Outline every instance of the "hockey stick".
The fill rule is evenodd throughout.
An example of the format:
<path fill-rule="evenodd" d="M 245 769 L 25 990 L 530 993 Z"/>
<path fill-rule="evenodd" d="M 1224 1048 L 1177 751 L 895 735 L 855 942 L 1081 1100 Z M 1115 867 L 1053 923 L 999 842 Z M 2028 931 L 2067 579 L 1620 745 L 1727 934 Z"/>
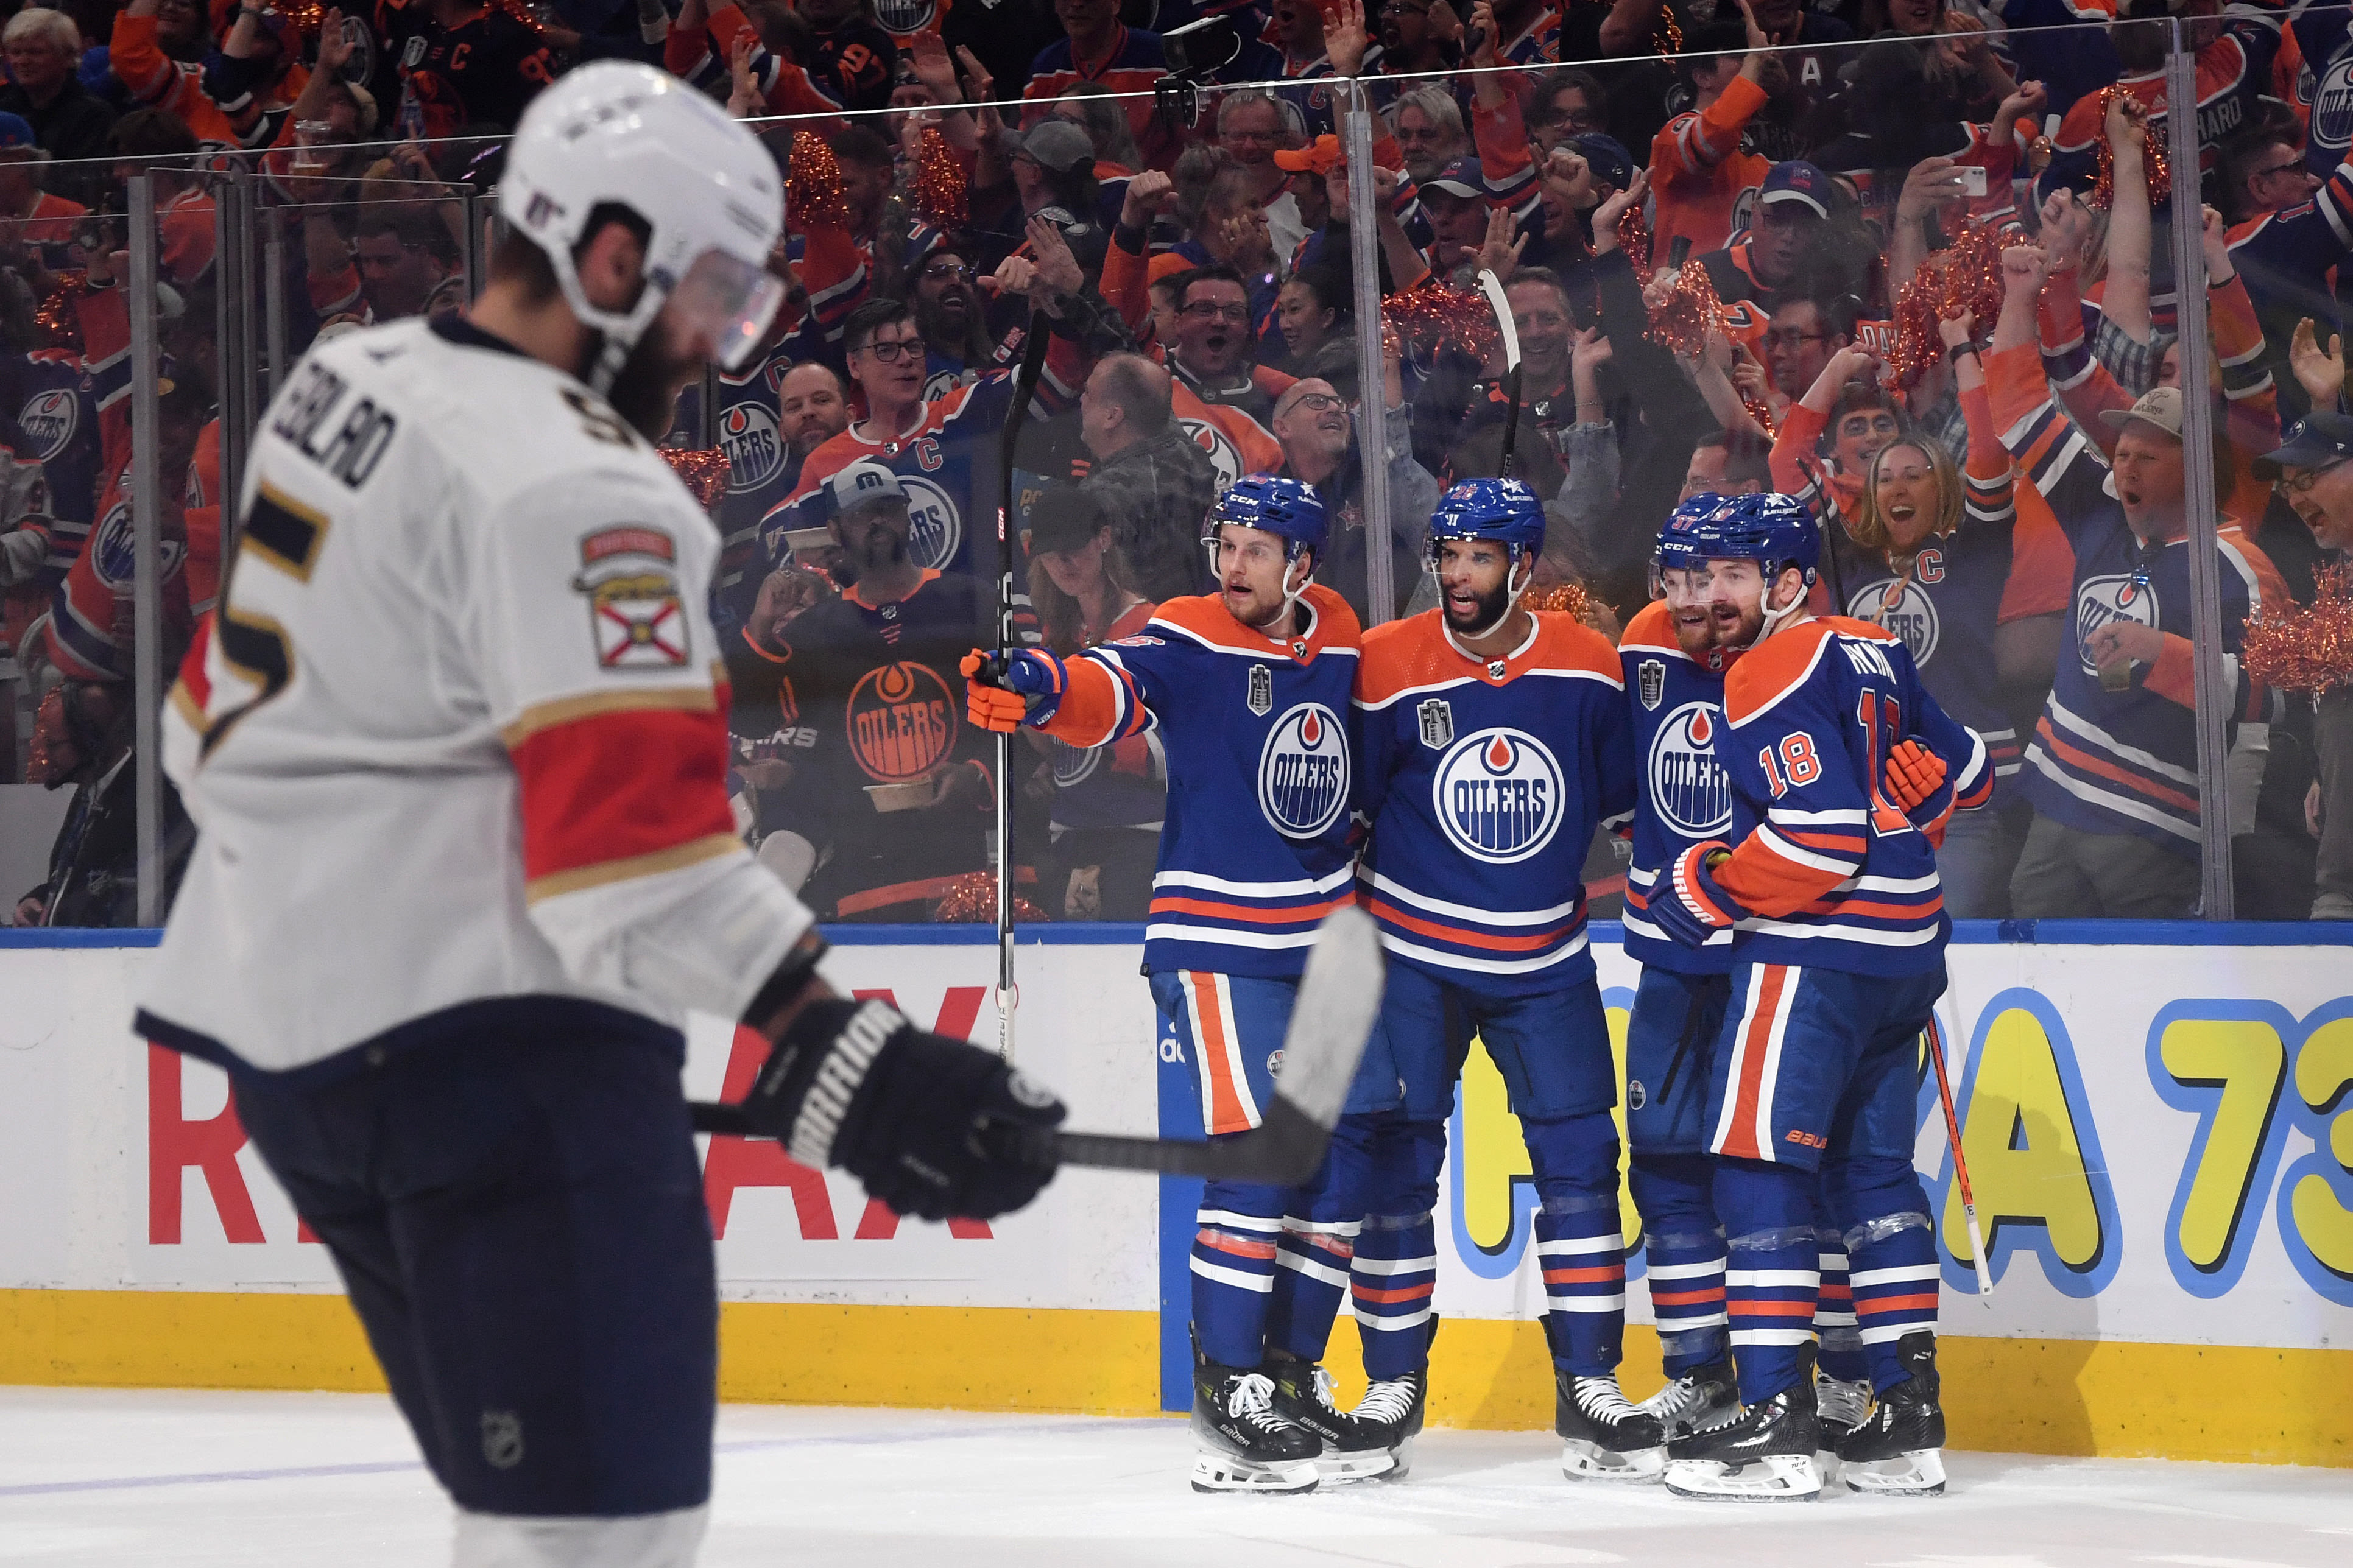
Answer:
<path fill-rule="evenodd" d="M 1954 1160 L 1955 1177 L 1960 1193 L 1980 1297 L 1992 1295 L 1994 1287 L 1967 1167 L 1960 1129 L 1949 1079 L 1940 1026 L 1932 1011 L 1927 1026 L 1926 1037 Z"/>
<path fill-rule="evenodd" d="M 1323 1157 L 1378 1013 L 1383 989 L 1381 952 L 1372 918 L 1356 907 L 1342 907 L 1324 920 L 1310 955 L 1283 1041 L 1274 1095 L 1259 1127 L 1246 1133 L 1204 1142 L 992 1126 L 983 1130 L 1000 1154 L 1024 1162 L 1145 1172 L 1293 1186 L 1310 1179 Z M 694 1102 L 689 1106 L 696 1131 L 759 1136 L 736 1105 Z"/>
<path fill-rule="evenodd" d="M 1500 279 L 1492 269 L 1481 269 L 1477 284 L 1489 303 L 1498 323 L 1505 353 L 1505 387 L 1509 404 L 1501 449 L 1498 478 L 1511 478 L 1521 408 L 1523 370 L 1521 350 L 1513 314 Z"/>
<path fill-rule="evenodd" d="M 1014 641 L 1013 497 L 1015 452 L 1018 436 L 1041 374 L 1048 343 L 1047 317 L 1042 308 L 1033 307 L 1010 406 L 1001 427 L 999 447 L 1000 489 L 997 521 L 999 572 L 995 649 L 999 668 L 1008 661 Z M 998 1055 L 1008 1062 L 1014 1055 L 1014 1016 L 1018 1003 L 1014 970 L 1014 872 L 1011 813 L 1014 735 L 1003 731 L 996 736 L 997 784 L 994 819 L 997 850 L 997 886 Z"/>

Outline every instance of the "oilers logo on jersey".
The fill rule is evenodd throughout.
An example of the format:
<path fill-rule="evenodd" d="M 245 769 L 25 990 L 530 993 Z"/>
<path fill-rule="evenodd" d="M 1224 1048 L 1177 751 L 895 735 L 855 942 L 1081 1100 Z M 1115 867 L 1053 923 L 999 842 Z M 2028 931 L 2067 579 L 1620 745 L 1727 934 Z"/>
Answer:
<path fill-rule="evenodd" d="M 2079 658 L 2085 675 L 2096 677 L 2098 670 L 2087 649 L 2093 633 L 2116 621 L 2128 621 L 2149 626 L 2160 626 L 2159 605 L 2153 587 L 2144 580 L 2122 574 L 2088 577 L 2080 585 L 2076 605 L 2075 625 Z"/>
<path fill-rule="evenodd" d="M 1846 613 L 1855 619 L 1879 625 L 1901 637 L 1912 652 L 1915 663 L 1925 665 L 1932 658 L 1939 640 L 1940 618 L 1934 601 L 1919 584 L 1909 580 L 1891 579 L 1862 587 L 1851 597 Z"/>
<path fill-rule="evenodd" d="M 959 510 L 943 487 L 926 478 L 899 475 L 908 506 L 910 523 L 908 552 L 921 568 L 945 571 L 955 559 L 963 539 L 963 525 Z"/>
<path fill-rule="evenodd" d="M 589 600 L 592 637 L 601 668 L 681 667 L 689 661 L 683 607 L 674 569 L 676 552 L 671 536 L 657 529 L 628 526 L 600 531 L 584 537 L 579 544 L 582 568 L 571 585 Z"/>
<path fill-rule="evenodd" d="M 1071 745 L 1053 736 L 1045 736 L 1044 741 L 1050 762 L 1052 777 L 1057 787 L 1066 789 L 1075 787 L 1094 774 L 1100 763 L 1109 752 L 1109 747 L 1082 748 Z"/>
<path fill-rule="evenodd" d="M 132 526 L 131 504 L 127 499 L 111 510 L 93 531 L 88 548 L 93 552 L 92 564 L 100 582 L 118 595 L 132 592 L 135 569 L 135 531 Z M 166 539 L 161 542 L 160 577 L 167 581 L 178 567 L 186 549 L 184 542 Z"/>
<path fill-rule="evenodd" d="M 784 451 L 775 414 L 756 402 L 739 402 L 727 409 L 721 419 L 720 444 L 729 461 L 729 490 L 738 492 L 754 489 L 774 480 L 784 466 Z"/>
<path fill-rule="evenodd" d="M 53 389 L 38 393 L 24 405 L 17 422 L 33 444 L 33 460 L 45 463 L 56 458 L 71 440 L 77 428 L 79 400 L 70 391 Z"/>
<path fill-rule="evenodd" d="M 900 783 L 921 777 L 947 758 L 955 742 L 956 719 L 962 706 L 939 673 L 926 664 L 906 661 L 881 665 L 858 679 L 848 700 L 847 725 L 851 753 L 862 772 L 880 783 Z"/>
<path fill-rule="evenodd" d="M 1214 489 L 1220 495 L 1242 476 L 1243 465 L 1240 454 L 1231 440 L 1215 425 L 1206 420 L 1180 417 L 1178 422 L 1187 436 L 1210 458 L 1215 473 Z"/>
<path fill-rule="evenodd" d="M 2353 144 L 2353 52 L 2338 54 L 2329 64 L 2313 96 L 2309 125 L 2310 141 L 2316 146 L 2339 155 Z"/>
<path fill-rule="evenodd" d="M 1287 837 L 1314 838 L 1331 827 L 1346 805 L 1350 770 L 1346 733 L 1337 716 L 1321 703 L 1303 703 L 1287 710 L 1272 725 L 1262 750 L 1259 772 L 1259 800 L 1266 819 Z"/>
<path fill-rule="evenodd" d="M 1733 806 L 1728 775 L 1713 750 L 1722 721 L 1719 709 L 1713 703 L 1691 700 L 1677 707 L 1662 721 L 1651 741 L 1647 760 L 1649 797 L 1662 822 L 1673 832 L 1692 840 L 1718 837 L 1730 829 Z"/>
<path fill-rule="evenodd" d="M 1497 864 L 1514 864 L 1536 855 L 1556 837 L 1563 816 L 1564 797 L 1560 767 L 1551 752 L 1535 737 L 1516 729 L 1490 728 L 1465 737 L 1440 761 L 1432 781 L 1433 810 L 1448 839 L 1466 856 Z"/>

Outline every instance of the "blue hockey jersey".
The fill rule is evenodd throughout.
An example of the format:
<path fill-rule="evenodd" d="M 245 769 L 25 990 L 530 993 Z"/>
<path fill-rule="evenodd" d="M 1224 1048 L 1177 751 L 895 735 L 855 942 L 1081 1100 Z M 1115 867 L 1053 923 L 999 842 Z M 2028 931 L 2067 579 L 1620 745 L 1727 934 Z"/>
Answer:
<path fill-rule="evenodd" d="M 1287 979 L 1301 973 L 1318 923 L 1335 908 L 1353 901 L 1351 696 L 1360 655 L 1359 622 L 1340 595 L 1314 584 L 1299 601 L 1313 619 L 1306 633 L 1278 641 L 1238 623 L 1214 595 L 1166 602 L 1142 632 L 1055 661 L 1061 687 L 1058 700 L 1039 706 L 1028 721 L 1073 746 L 1094 747 L 1156 729 L 1164 741 L 1168 775 L 1167 799 L 1145 944 L 1145 967 L 1153 972 L 1188 970 Z"/>
<path fill-rule="evenodd" d="M 1665 604 L 1655 601 L 1638 612 L 1622 635 L 1619 653 L 1629 710 L 1639 786 L 1622 919 L 1625 952 L 1643 964 L 1685 974 L 1729 973 L 1735 965 L 1732 931 L 1717 931 L 1697 951 L 1675 942 L 1652 922 L 1646 911 L 1657 879 L 1686 848 L 1705 839 L 1728 837 L 1734 822 L 1729 775 L 1716 756 L 1715 742 L 1722 726 L 1725 673 L 1740 656 L 1712 649 L 1706 662 L 1694 661 L 1678 647 Z"/>
<path fill-rule="evenodd" d="M 1598 824 L 1617 826 L 1630 817 L 1635 803 L 1633 745 L 1616 659 L 1607 640 L 1563 613 L 1537 614 L 1526 640 L 1505 659 L 1474 660 L 1447 633 L 1440 609 L 1379 626 L 1367 635 L 1356 685 L 1359 809 L 1373 826 L 1358 877 L 1388 952 L 1399 962 L 1501 997 L 1556 991 L 1593 978 L 1582 868 Z"/>
<path fill-rule="evenodd" d="M 1926 691 L 1903 640 L 1881 627 L 1841 617 L 1806 620 L 1745 651 L 1725 680 L 1725 721 L 1716 736 L 1716 752 L 1731 779 L 1734 855 L 1716 868 L 1716 882 L 1754 913 L 1738 923 L 1734 952 L 1740 962 L 1804 965 L 1862 974 L 1912 975 L 1937 972 L 1949 930 L 1932 844 L 1883 791 L 1886 759 L 1900 740 L 1918 739 L 1946 760 L 1956 809 L 1975 809 L 1989 799 L 1994 771 L 1982 740 L 1946 715 Z"/>

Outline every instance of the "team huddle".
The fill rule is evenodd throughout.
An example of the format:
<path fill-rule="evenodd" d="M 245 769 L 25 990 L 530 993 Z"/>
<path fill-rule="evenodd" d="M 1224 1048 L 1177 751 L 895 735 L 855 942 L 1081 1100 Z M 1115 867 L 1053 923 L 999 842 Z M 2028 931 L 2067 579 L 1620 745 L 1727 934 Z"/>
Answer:
<path fill-rule="evenodd" d="M 1945 984 L 1936 847 L 1951 813 L 1984 805 L 1994 777 L 1985 744 L 1928 698 L 1903 641 L 1873 625 L 1808 613 L 1820 536 L 1800 501 L 1776 494 L 1690 499 L 1659 531 L 1656 599 L 1615 647 L 1567 614 L 1522 607 L 1545 535 L 1542 505 L 1515 479 L 1472 479 L 1445 493 L 1428 531 L 1440 607 L 1365 633 L 1342 597 L 1312 581 L 1329 542 L 1324 504 L 1295 480 L 1250 477 L 1225 491 L 1207 521 L 1219 594 L 1166 603 L 1144 631 L 1064 658 L 1035 650 L 965 659 L 971 720 L 1000 732 L 1026 724 L 1078 747 L 1160 730 L 1171 786 L 1144 954 L 1163 1033 L 1191 1065 L 1212 1139 L 1258 1126 L 1315 923 L 1342 903 L 1366 903 L 1390 958 L 1379 1019 L 1319 1176 L 1299 1189 L 1209 1182 L 1191 1253 L 1197 1490 L 1285 1492 L 1406 1471 L 1427 1399 L 1437 1259 L 1433 1215 L 1456 1079 L 1475 1035 L 1501 1073 L 1527 1142 L 1565 1468 L 1571 1477 L 1663 1481 L 1682 1496 L 1797 1501 L 1819 1495 L 1829 1453 L 1853 1490 L 1933 1495 L 1944 1488 L 1934 1329 L 1939 1277 L 1928 1198 L 1912 1163 L 1918 1042 Z M 1626 1279 L 1619 1205 L 1618 1080 L 1588 939 L 1582 866 L 1597 828 L 1631 833 L 1624 940 L 1644 968 L 1626 1045 L 1626 1128 L 1667 1384 L 1638 1405 L 1619 1386 Z M 1342 1411 L 1321 1363 L 1344 1300 L 1359 1321 L 1368 1393 Z"/>

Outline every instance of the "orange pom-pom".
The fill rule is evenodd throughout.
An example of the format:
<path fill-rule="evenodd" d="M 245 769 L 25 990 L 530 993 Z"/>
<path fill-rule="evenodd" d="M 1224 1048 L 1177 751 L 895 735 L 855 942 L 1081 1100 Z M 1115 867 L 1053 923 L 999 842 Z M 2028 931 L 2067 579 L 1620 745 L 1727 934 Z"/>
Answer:
<path fill-rule="evenodd" d="M 804 130 L 794 132 L 786 177 L 786 205 L 790 223 L 804 229 L 817 226 L 847 228 L 849 219 L 839 167 L 828 145 L 820 138 Z"/>
<path fill-rule="evenodd" d="M 997 912 L 997 879 L 991 871 L 976 871 L 956 879 L 933 909 L 933 921 L 943 923 L 975 923 L 994 922 Z M 1042 910 L 1017 891 L 1014 898 L 1014 919 L 1018 921 L 1042 921 L 1050 918 Z"/>
<path fill-rule="evenodd" d="M 968 193 L 965 176 L 941 131 L 929 127 L 922 132 L 918 155 L 910 190 L 911 204 L 923 221 L 944 231 L 959 231 L 969 221 Z"/>
<path fill-rule="evenodd" d="M 2253 620 L 2246 626 L 2241 657 L 2250 674 L 2281 689 L 2318 692 L 2353 684 L 2353 566 L 2337 565 L 2316 570 L 2315 602 L 2278 617 Z"/>
<path fill-rule="evenodd" d="M 1700 354 L 1708 332 L 1723 329 L 1724 308 L 1704 267 L 1693 262 L 1681 268 L 1666 297 L 1651 309 L 1648 338 L 1677 354 L 1691 357 Z"/>
<path fill-rule="evenodd" d="M 659 454 L 671 467 L 702 509 L 708 511 L 726 491 L 730 470 L 729 459 L 723 449 L 714 447 L 706 449 L 662 448 Z"/>
<path fill-rule="evenodd" d="M 2102 129 L 2094 141 L 2097 177 L 2086 202 L 2089 206 L 2105 211 L 2111 207 L 2114 195 L 2113 164 L 2115 156 L 2104 132 L 2107 110 L 2117 96 L 2130 90 L 2122 83 L 2112 83 L 2094 95 L 2097 110 L 2094 122 Z M 2153 132 L 2153 127 L 2145 123 L 2142 130 L 2146 179 L 2149 202 L 2154 208 L 2169 201 L 2171 194 L 2171 171 L 2163 142 Z"/>
<path fill-rule="evenodd" d="M 1386 297 L 1381 307 L 1384 321 L 1397 332 L 1405 350 L 1424 360 L 1444 344 L 1452 344 L 1484 361 L 1500 341 L 1500 330 L 1484 295 L 1458 293 L 1431 279 L 1417 288 Z"/>
<path fill-rule="evenodd" d="M 1629 205 L 1618 219 L 1616 229 L 1620 247 L 1629 259 L 1639 284 L 1646 288 L 1653 276 L 1652 257 L 1653 242 L 1641 203 L 1636 202 Z"/>
<path fill-rule="evenodd" d="M 1589 595 L 1582 584 L 1572 582 L 1563 582 L 1548 587 L 1531 587 L 1522 600 L 1524 606 L 1533 611 L 1563 613 L 1581 621 L 1590 605 Z"/>

